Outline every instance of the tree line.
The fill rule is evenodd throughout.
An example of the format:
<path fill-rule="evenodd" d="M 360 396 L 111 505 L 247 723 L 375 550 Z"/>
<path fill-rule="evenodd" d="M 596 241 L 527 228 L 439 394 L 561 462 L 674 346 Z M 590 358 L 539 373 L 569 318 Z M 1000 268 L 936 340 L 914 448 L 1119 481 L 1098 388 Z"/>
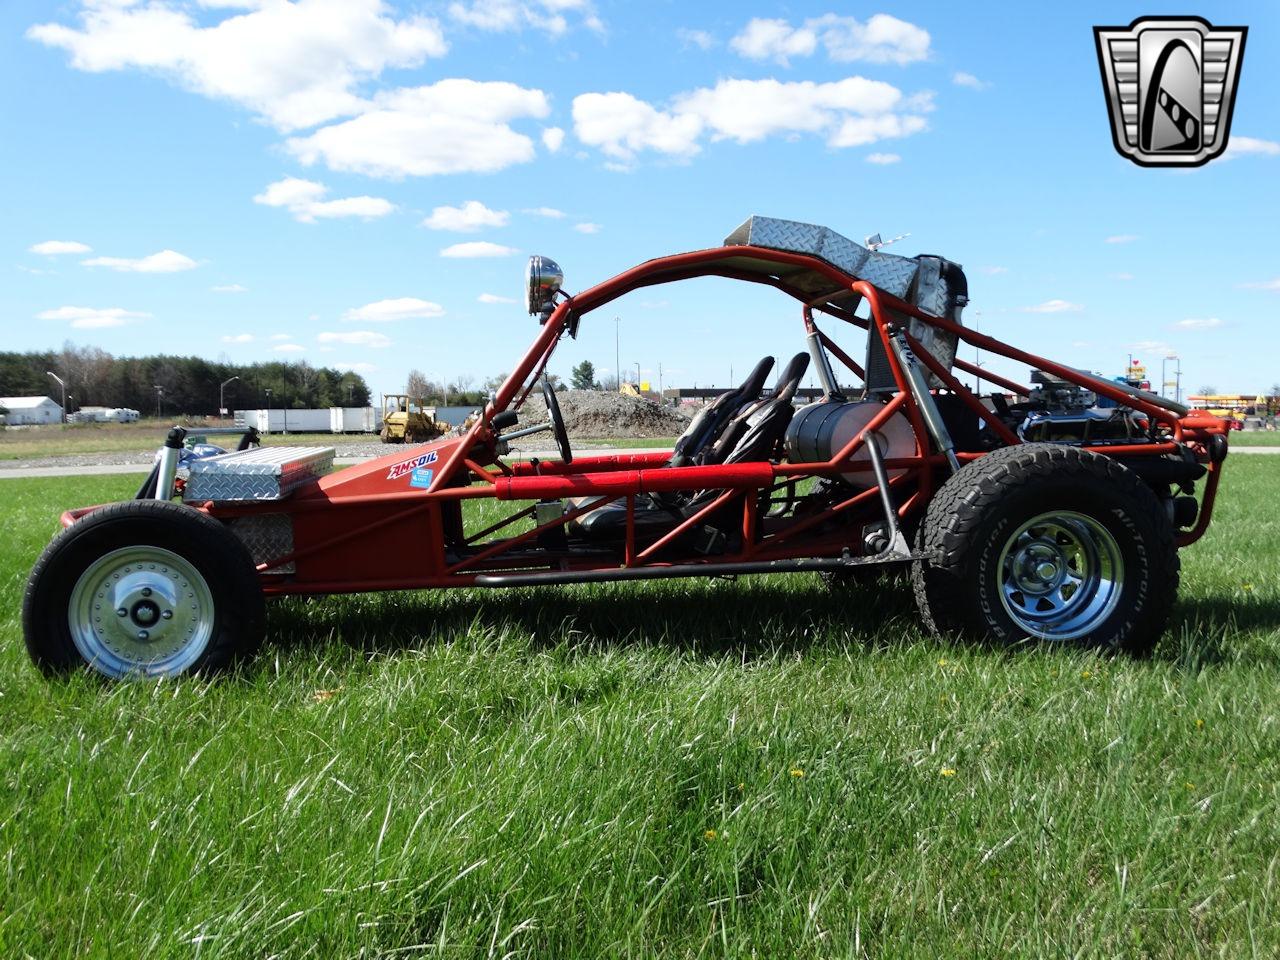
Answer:
<path fill-rule="evenodd" d="M 250 409 L 268 406 L 296 408 L 325 408 L 333 406 L 369 406 L 370 390 L 360 374 L 310 365 L 305 361 L 241 364 L 178 356 L 115 357 L 97 347 L 78 347 L 69 342 L 59 352 L 0 352 L 0 396 L 48 396 L 62 403 L 62 389 L 46 372 L 56 373 L 66 384 L 69 412 L 89 405 L 135 409 L 144 415 L 217 415 L 221 384 L 236 377 L 223 391 L 228 409 Z"/>

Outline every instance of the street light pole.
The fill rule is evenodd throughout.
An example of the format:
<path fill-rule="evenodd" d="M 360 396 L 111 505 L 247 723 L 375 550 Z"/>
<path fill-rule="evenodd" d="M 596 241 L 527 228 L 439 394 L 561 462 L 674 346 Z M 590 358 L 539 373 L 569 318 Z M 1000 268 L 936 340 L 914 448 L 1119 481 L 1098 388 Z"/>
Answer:
<path fill-rule="evenodd" d="M 219 413 L 221 417 L 226 417 L 225 394 L 224 396 L 225 387 L 229 384 L 240 379 L 238 375 L 230 378 L 224 381 L 220 384 L 220 390 Z"/>
<path fill-rule="evenodd" d="M 62 408 L 61 421 L 64 425 L 67 421 L 66 417 L 67 395 L 65 382 L 56 374 L 47 370 L 47 375 L 51 377 L 60 384 L 62 393 Z"/>
<path fill-rule="evenodd" d="M 639 389 L 641 374 L 641 366 L 639 362 L 635 362 L 634 365 L 636 369 L 637 373 L 637 378 L 636 382 L 637 390 Z"/>
<path fill-rule="evenodd" d="M 153 385 L 157 396 L 157 418 L 163 418 L 163 397 L 164 389 L 162 385 L 157 384 Z"/>

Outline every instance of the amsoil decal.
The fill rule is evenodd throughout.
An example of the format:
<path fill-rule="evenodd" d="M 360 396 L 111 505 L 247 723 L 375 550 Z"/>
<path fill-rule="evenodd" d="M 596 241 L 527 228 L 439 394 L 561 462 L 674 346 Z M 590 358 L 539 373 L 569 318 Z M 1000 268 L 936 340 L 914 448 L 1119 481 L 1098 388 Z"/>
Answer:
<path fill-rule="evenodd" d="M 386 478 L 389 481 L 395 480 L 411 473 L 415 470 L 428 464 L 438 461 L 438 453 L 434 450 L 396 464 L 390 468 Z"/>

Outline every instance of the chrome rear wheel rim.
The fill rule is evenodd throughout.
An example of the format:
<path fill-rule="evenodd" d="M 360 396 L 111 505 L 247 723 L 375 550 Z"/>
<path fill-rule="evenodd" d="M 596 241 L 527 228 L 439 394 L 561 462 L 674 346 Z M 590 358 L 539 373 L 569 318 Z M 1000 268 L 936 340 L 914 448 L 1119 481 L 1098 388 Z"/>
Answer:
<path fill-rule="evenodd" d="M 1023 524 L 1006 540 L 998 560 L 999 592 L 1003 608 L 1017 626 L 1033 637 L 1053 641 L 1067 641 L 1084 637 L 1099 627 L 1115 610 L 1124 586 L 1124 560 L 1115 537 L 1098 520 L 1078 512 L 1054 511 L 1044 513 Z"/>
<path fill-rule="evenodd" d="M 83 572 L 72 589 L 68 609 L 68 622 L 73 642 L 84 660 L 97 671 L 113 678 L 133 676 L 173 676 L 191 667 L 207 648 L 214 629 L 214 603 L 211 589 L 202 574 L 188 560 L 169 550 L 154 546 L 129 546 L 104 554 Z"/>

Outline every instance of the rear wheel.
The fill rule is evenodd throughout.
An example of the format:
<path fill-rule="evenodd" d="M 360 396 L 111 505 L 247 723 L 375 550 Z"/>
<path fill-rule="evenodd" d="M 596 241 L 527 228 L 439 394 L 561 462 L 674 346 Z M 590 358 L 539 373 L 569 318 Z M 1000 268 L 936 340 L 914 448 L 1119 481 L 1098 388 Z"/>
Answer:
<path fill-rule="evenodd" d="M 1162 633 L 1177 591 L 1179 564 L 1171 526 L 1155 495 L 1134 473 L 1110 458 L 1077 448 L 1046 444 L 1026 444 L 993 452 L 959 471 L 937 492 L 927 511 L 922 544 L 932 558 L 913 564 L 913 585 L 924 622 L 935 632 L 956 633 L 1014 643 L 1030 639 L 1120 649 L 1139 654 L 1151 651 Z"/>
<path fill-rule="evenodd" d="M 108 505 L 83 518 L 54 538 L 32 571 L 24 600 L 23 623 L 28 654 L 36 665 L 50 675 L 86 667 L 113 679 L 137 676 L 169 676 L 225 669 L 239 656 L 252 652 L 260 642 L 264 618 L 263 598 L 254 565 L 242 543 L 220 523 L 188 507 L 166 501 L 140 500 Z"/>

